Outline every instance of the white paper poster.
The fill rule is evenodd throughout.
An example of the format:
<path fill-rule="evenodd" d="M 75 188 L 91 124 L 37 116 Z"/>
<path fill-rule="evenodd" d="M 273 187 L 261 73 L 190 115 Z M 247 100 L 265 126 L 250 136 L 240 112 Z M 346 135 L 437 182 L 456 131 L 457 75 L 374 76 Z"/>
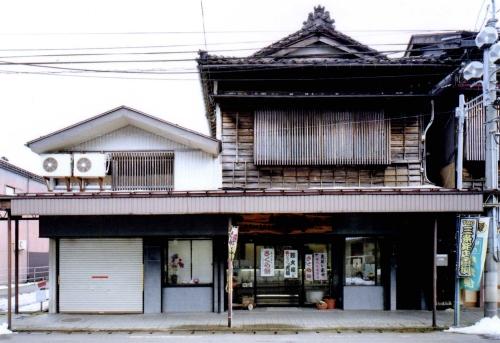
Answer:
<path fill-rule="evenodd" d="M 275 263 L 274 258 L 274 249 L 272 248 L 264 248 L 262 249 L 261 250 L 261 276 L 264 277 L 270 276 L 274 276 L 274 267 Z"/>
<path fill-rule="evenodd" d="M 313 281 L 313 255 L 311 254 L 306 254 L 305 257 L 305 280 L 308 281 Z"/>
<path fill-rule="evenodd" d="M 297 278 L 298 276 L 298 251 L 296 250 L 284 250 L 284 278 Z"/>
<path fill-rule="evenodd" d="M 327 280 L 327 253 L 314 253 L 314 280 L 318 280 L 320 281 Z"/>

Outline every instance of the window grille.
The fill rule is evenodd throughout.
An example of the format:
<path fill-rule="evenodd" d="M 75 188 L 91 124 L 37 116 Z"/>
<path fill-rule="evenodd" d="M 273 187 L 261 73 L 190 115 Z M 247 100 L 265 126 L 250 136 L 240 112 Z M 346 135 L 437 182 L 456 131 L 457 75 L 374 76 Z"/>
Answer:
<path fill-rule="evenodd" d="M 119 152 L 111 154 L 112 172 L 112 191 L 130 190 L 168 191 L 173 189 L 174 157 L 173 152 Z"/>
<path fill-rule="evenodd" d="M 390 121 L 382 111 L 340 111 L 293 109 L 281 110 L 256 110 L 254 120 L 254 161 L 256 165 L 382 165 L 390 163 Z"/>

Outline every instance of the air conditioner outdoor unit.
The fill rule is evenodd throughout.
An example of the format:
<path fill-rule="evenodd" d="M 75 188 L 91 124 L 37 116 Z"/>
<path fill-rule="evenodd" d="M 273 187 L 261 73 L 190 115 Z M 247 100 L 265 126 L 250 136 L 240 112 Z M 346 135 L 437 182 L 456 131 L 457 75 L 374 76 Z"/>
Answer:
<path fill-rule="evenodd" d="M 107 155 L 102 153 L 89 153 L 79 154 L 75 153 L 73 156 L 74 165 L 73 163 L 73 176 L 77 177 L 86 178 L 98 178 L 105 177 L 106 173 Z"/>
<path fill-rule="evenodd" d="M 71 154 L 40 154 L 42 165 L 42 176 L 49 177 L 71 177 L 72 172 L 71 167 Z"/>

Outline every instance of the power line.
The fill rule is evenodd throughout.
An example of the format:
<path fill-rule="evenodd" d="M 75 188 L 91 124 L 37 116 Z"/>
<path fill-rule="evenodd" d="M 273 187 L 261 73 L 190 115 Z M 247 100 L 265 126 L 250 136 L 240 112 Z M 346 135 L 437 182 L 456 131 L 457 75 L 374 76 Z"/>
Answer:
<path fill-rule="evenodd" d="M 134 52 L 89 53 L 50 54 L 26 55 L 18 55 L 0 56 L 0 58 L 23 58 L 46 57 L 66 57 L 89 56 L 109 56 L 132 55 L 149 55 L 184 54 L 195 54 L 199 52 L 199 50 L 176 50 L 172 51 L 156 51 Z M 409 49 L 378 51 L 379 53 L 390 52 L 396 53 L 401 52 L 426 51 L 441 50 L 452 50 L 456 48 L 439 48 L 444 43 L 440 42 L 438 43 L 430 43 L 421 48 Z M 253 47 L 249 48 L 221 49 L 208 50 L 209 53 L 231 52 L 250 51 L 259 50 L 263 47 Z M 374 44 L 370 44 L 370 46 L 405 46 L 409 43 L 376 43 Z M 299 50 L 318 49 L 315 46 L 306 46 L 302 47 L 295 47 L 293 48 Z M 357 47 L 360 45 L 352 44 L 346 44 L 345 47 Z M 332 55 L 338 55 L 343 54 L 350 55 L 353 53 L 347 52 L 342 53 L 336 53 Z M 366 54 L 373 54 L 373 52 L 366 52 Z M 462 38 L 467 40 L 467 37 Z M 281 57 L 286 59 L 286 56 Z"/>
<path fill-rule="evenodd" d="M 189 35 L 202 34 L 204 31 L 133 31 L 129 32 L 36 32 L 14 33 L 0 33 L 0 36 L 73 36 L 96 35 L 110 36 L 115 35 Z M 460 31 L 456 29 L 441 29 L 377 29 L 355 30 L 342 30 L 342 32 L 357 33 L 388 33 L 392 32 L 403 33 L 438 32 L 449 32 Z M 205 33 L 216 34 L 231 34 L 254 33 L 279 33 L 296 32 L 293 30 L 216 30 L 214 31 L 208 31 Z"/>
<path fill-rule="evenodd" d="M 202 21 L 203 33 L 205 49 L 206 50 L 208 49 L 207 46 L 206 32 L 205 25 L 205 20 L 203 4 L 203 0 L 200 0 L 201 9 Z"/>
<path fill-rule="evenodd" d="M 178 62 L 197 62 L 198 58 L 180 58 L 178 59 L 160 59 L 138 60 L 91 60 L 83 61 L 85 60 L 69 61 L 47 61 L 25 62 L 8 62 L 4 61 L 3 64 L 17 64 L 24 65 L 37 64 L 50 65 L 54 64 L 58 65 L 63 64 L 96 64 L 119 63 L 148 63 L 155 62 L 159 63 Z M 405 52 L 437 51 L 457 50 L 457 48 L 443 48 L 438 47 L 434 48 L 403 49 L 385 50 L 376 51 L 381 54 L 393 54 Z M 341 56 L 363 55 L 372 56 L 376 53 L 368 51 L 362 51 L 358 52 L 338 52 L 318 57 L 321 58 L 333 58 Z M 281 56 L 277 57 L 271 56 L 262 58 L 280 59 L 284 60 L 289 59 L 299 59 L 308 57 L 292 56 Z M 227 60 L 235 60 L 248 58 L 248 56 L 241 57 L 223 56 L 220 58 Z M 241 51 L 246 49 L 240 49 L 238 50 L 229 50 L 232 51 Z M 5 59 L 9 57 L 1 57 Z"/>
<path fill-rule="evenodd" d="M 477 25 L 481 14 L 484 6 L 486 2 L 486 0 L 483 0 L 481 6 L 477 15 L 476 20 L 474 26 L 474 30 L 476 30 L 477 29 Z"/>
<path fill-rule="evenodd" d="M 91 50 L 105 50 L 128 49 L 136 49 L 159 48 L 184 47 L 190 47 L 201 46 L 202 42 L 197 44 L 184 44 L 162 45 L 131 46 L 122 46 L 100 47 L 84 47 L 62 48 L 18 48 L 0 49 L 0 51 L 68 51 Z M 240 41 L 218 42 L 208 44 L 209 46 L 218 45 L 231 45 L 242 44 L 265 43 L 269 43 L 269 41 L 255 40 L 250 41 Z"/>

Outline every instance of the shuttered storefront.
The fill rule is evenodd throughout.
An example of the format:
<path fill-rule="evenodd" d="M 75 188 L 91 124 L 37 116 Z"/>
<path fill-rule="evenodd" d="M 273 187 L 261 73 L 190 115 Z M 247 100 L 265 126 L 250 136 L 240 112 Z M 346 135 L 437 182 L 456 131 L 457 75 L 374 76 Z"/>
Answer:
<path fill-rule="evenodd" d="M 127 313 L 142 313 L 143 309 L 143 244 L 142 239 L 61 239 L 59 247 L 59 312 L 84 312 L 99 313 L 104 312 Z"/>

